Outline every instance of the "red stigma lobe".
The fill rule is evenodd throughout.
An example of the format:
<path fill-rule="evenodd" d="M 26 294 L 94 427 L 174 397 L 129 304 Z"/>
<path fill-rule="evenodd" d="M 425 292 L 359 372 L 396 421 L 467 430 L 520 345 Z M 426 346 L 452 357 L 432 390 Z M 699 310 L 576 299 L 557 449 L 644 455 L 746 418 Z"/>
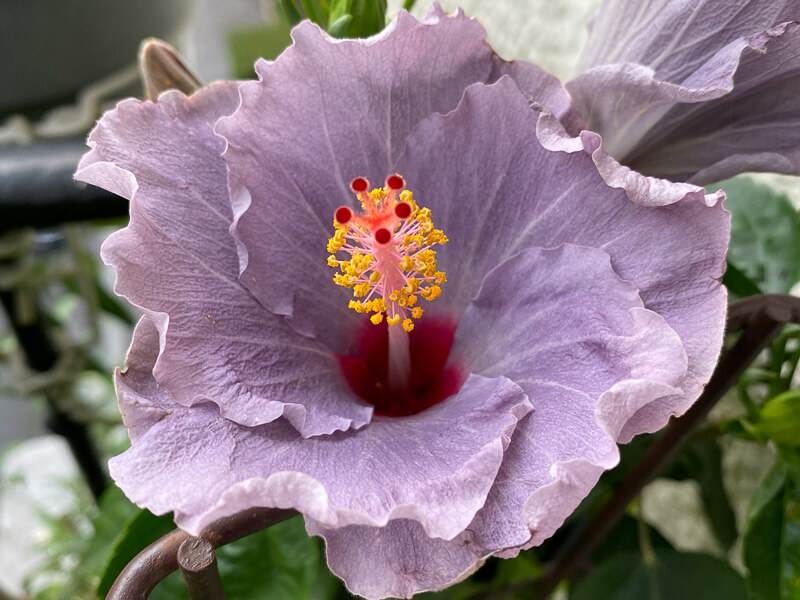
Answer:
<path fill-rule="evenodd" d="M 383 245 L 387 244 L 391 240 L 392 236 L 389 230 L 385 228 L 380 228 L 375 232 L 374 236 L 377 243 Z"/>
<path fill-rule="evenodd" d="M 351 190 L 356 193 L 362 193 L 366 192 L 369 186 L 369 183 L 367 179 L 362 177 L 356 177 L 351 183 Z"/>
<path fill-rule="evenodd" d="M 336 209 L 334 217 L 336 222 L 343 225 L 349 222 L 353 217 L 353 211 L 349 207 L 343 206 Z"/>
<path fill-rule="evenodd" d="M 387 178 L 386 182 L 386 186 L 391 190 L 395 191 L 400 190 L 404 187 L 405 183 L 402 177 L 398 175 L 392 175 Z"/>
<path fill-rule="evenodd" d="M 412 209 L 411 205 L 406 202 L 400 202 L 396 204 L 394 211 L 396 216 L 400 219 L 407 219 L 411 215 Z"/>

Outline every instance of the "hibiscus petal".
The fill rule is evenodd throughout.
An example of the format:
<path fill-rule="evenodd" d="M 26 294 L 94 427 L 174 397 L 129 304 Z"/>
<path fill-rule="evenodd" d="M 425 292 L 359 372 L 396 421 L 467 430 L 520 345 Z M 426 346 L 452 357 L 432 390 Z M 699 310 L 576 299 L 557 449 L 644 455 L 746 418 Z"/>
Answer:
<path fill-rule="evenodd" d="M 223 415 L 247 426 L 270 421 L 283 415 L 306 436 L 362 426 L 371 418 L 372 408 L 357 400 L 340 378 L 336 358 L 312 339 L 302 338 L 261 305 L 239 281 L 236 246 L 228 230 L 232 221 L 224 163 L 220 157 L 225 143 L 211 131 L 215 119 L 234 110 L 238 99 L 236 83 L 219 83 L 205 88 L 190 98 L 176 92 L 161 95 L 158 103 L 126 101 L 105 115 L 89 137 L 91 152 L 82 160 L 76 177 L 131 199 L 131 225 L 111 236 L 102 247 L 103 259 L 117 270 L 116 291 L 150 314 L 160 331 L 162 350 L 155 368 L 156 381 L 167 389 L 175 401 L 186 406 L 209 401 L 218 404 Z"/>
<path fill-rule="evenodd" d="M 507 379 L 471 376 L 458 394 L 422 413 L 406 418 L 376 418 L 364 429 L 305 439 L 282 420 L 257 427 L 245 427 L 220 417 L 217 407 L 209 404 L 187 408 L 174 404 L 146 428 L 140 427 L 131 448 L 108 463 L 113 479 L 133 501 L 157 514 L 175 510 L 177 524 L 194 534 L 214 520 L 255 506 L 295 508 L 327 527 L 342 527 L 353 524 L 383 526 L 393 519 L 415 519 L 430 537 L 453 538 L 459 534 L 483 505 L 518 421 L 532 409 L 521 388 Z M 150 321 L 144 320 L 130 356 L 143 361 L 117 377 L 121 396 L 129 406 L 153 393 L 153 383 L 143 376 L 155 361 L 159 346 Z M 155 403 L 164 408 L 169 405 L 164 391 Z"/>
<path fill-rule="evenodd" d="M 322 536 L 326 542 L 328 563 L 331 570 L 344 580 L 350 592 L 371 599 L 390 597 L 408 598 L 419 592 L 437 590 L 453 584 L 467 577 L 483 564 L 485 553 L 474 544 L 470 533 L 466 532 L 449 541 L 429 538 L 417 521 L 398 519 L 390 522 L 383 528 L 359 526 L 350 526 L 340 529 L 325 528 L 312 521 L 307 521 L 307 528 L 310 534 Z"/>
<path fill-rule="evenodd" d="M 590 129 L 601 134 L 606 151 L 620 161 L 647 175 L 697 183 L 716 181 L 747 170 L 763 170 L 800 174 L 800 136 L 796 116 L 800 110 L 800 77 L 795 66 L 800 56 L 800 24 L 785 23 L 764 32 L 719 46 L 719 50 L 685 78 L 669 79 L 647 66 L 629 63 L 594 67 L 566 84 Z"/>
<path fill-rule="evenodd" d="M 680 339 L 659 315 L 644 308 L 635 287 L 613 272 L 608 254 L 598 249 L 567 245 L 554 249 L 529 248 L 499 265 L 485 277 L 479 294 L 465 312 L 455 337 L 454 352 L 470 371 L 487 376 L 505 375 L 520 385 L 535 404 L 537 411 L 520 424 L 486 505 L 471 526 L 480 545 L 491 550 L 523 545 L 534 535 L 532 542 L 539 543 L 551 535 L 589 492 L 602 471 L 618 464 L 617 442 L 629 419 L 652 400 L 679 393 L 687 369 L 687 357 Z"/>
<path fill-rule="evenodd" d="M 219 121 L 216 130 L 229 142 L 224 157 L 230 169 L 231 196 L 236 220 L 233 231 L 239 243 L 243 283 L 272 311 L 289 316 L 296 330 L 318 337 L 339 351 L 347 351 L 348 332 L 358 316 L 347 308 L 351 292 L 331 285 L 332 271 L 327 265 L 325 243 L 333 232 L 332 217 L 337 206 L 356 204 L 348 185 L 356 177 L 367 177 L 374 186 L 382 186 L 386 177 L 395 172 L 395 162 L 417 122 L 433 113 L 445 113 L 455 108 L 468 84 L 492 80 L 507 72 L 520 79 L 518 85 L 571 123 L 577 118 L 559 81 L 536 67 L 503 62 L 490 50 L 482 26 L 459 12 L 451 16 L 436 7 L 422 23 L 402 11 L 383 33 L 367 40 L 333 40 L 312 23 L 301 23 L 293 32 L 294 43 L 274 62 L 259 61 L 256 67 L 260 80 L 241 86 L 242 104 L 235 114 Z"/>
<path fill-rule="evenodd" d="M 144 315 L 134 329 L 132 344 L 126 358 L 126 367 L 124 373 L 119 369 L 115 370 L 114 378 L 118 401 L 118 405 L 124 425 L 128 428 L 129 437 L 133 442 L 159 421 L 171 414 L 175 405 L 165 388 L 159 387 L 152 374 L 154 363 L 153 355 L 157 356 L 159 345 L 159 334 L 155 324 L 149 316 Z"/>
<path fill-rule="evenodd" d="M 510 80 L 502 79 L 492 86 L 476 85 L 469 88 L 458 108 L 446 116 L 434 115 L 419 124 L 398 164 L 421 203 L 431 208 L 437 225 L 454 241 L 439 250 L 439 267 L 449 275 L 442 297 L 428 310 L 445 309 L 460 314 L 479 288 L 481 280 L 492 267 L 526 247 L 554 247 L 569 243 L 602 249 L 610 255 L 614 271 L 638 288 L 645 307 L 660 314 L 679 335 L 688 354 L 688 374 L 680 397 L 666 397 L 643 407 L 619 436 L 627 442 L 634 434 L 663 427 L 671 414 L 682 414 L 697 397 L 713 371 L 722 342 L 727 294 L 720 284 L 729 234 L 729 216 L 718 201 L 699 192 L 687 194 L 684 185 L 663 181 L 652 189 L 647 205 L 631 202 L 623 191 L 607 186 L 580 139 L 587 135 L 600 142 L 595 133 L 584 132 L 575 147 L 553 152 L 542 146 L 536 134 L 537 125 L 550 116 L 527 108 L 527 102 Z M 609 166 L 610 177 L 622 177 Z M 429 169 L 430 164 L 443 165 L 438 169 Z"/>

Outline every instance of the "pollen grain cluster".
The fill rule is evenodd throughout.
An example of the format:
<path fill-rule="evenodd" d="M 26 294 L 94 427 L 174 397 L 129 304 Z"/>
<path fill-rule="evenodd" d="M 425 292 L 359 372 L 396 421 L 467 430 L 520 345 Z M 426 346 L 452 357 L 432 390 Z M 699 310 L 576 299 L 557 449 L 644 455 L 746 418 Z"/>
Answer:
<path fill-rule="evenodd" d="M 414 329 L 414 320 L 422 317 L 423 309 L 417 305 L 419 298 L 431 301 L 441 294 L 441 284 L 446 281 L 445 273 L 437 270 L 436 251 L 431 247 L 448 243 L 447 235 L 433 226 L 430 208 L 419 208 L 400 175 L 389 176 L 383 188 L 369 189 L 369 182 L 363 176 L 353 180 L 350 187 L 360 202 L 362 213 L 357 215 L 350 207 L 342 206 L 335 211 L 334 218 L 335 233 L 328 241 L 328 265 L 340 270 L 332 279 L 336 284 L 353 290 L 353 297 L 348 306 L 359 313 L 373 313 L 369 319 L 376 325 L 385 319 L 389 325 L 401 325 L 408 333 Z M 339 251 L 350 255 L 348 260 L 339 260 L 336 255 Z"/>

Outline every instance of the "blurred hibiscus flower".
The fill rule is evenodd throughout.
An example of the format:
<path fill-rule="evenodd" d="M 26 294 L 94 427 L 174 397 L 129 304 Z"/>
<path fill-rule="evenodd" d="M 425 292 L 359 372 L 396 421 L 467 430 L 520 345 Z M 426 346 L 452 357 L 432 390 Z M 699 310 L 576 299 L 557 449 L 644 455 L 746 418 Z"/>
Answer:
<path fill-rule="evenodd" d="M 585 119 L 586 128 L 602 135 L 602 148 L 598 148 L 596 137 L 586 142 L 587 149 L 594 143 L 595 160 L 609 183 L 626 189 L 633 197 L 664 193 L 658 178 L 702 184 L 719 181 L 745 171 L 766 171 L 800 175 L 800 68 L 800 3 L 795 0 L 606 0 L 592 22 L 580 62 L 582 74 L 565 84 L 575 107 Z M 606 153 L 633 169 L 620 171 Z"/>
<path fill-rule="evenodd" d="M 606 184 L 595 163 L 600 138 L 583 127 L 559 81 L 530 64 L 504 62 L 493 53 L 478 22 L 435 9 L 421 22 L 402 12 L 378 37 L 357 41 L 334 41 L 309 22 L 294 28 L 294 43 L 275 61 L 256 64 L 259 82 L 210 84 L 190 97 L 167 91 L 156 103 L 127 100 L 100 119 L 76 177 L 131 199 L 131 223 L 106 241 L 102 257 L 117 270 L 117 291 L 144 311 L 116 389 L 133 447 L 110 462 L 111 476 L 132 500 L 156 513 L 174 511 L 178 525 L 195 534 L 213 520 L 253 507 L 295 508 L 305 516 L 308 532 L 326 538 L 328 563 L 353 592 L 367 597 L 403 596 L 448 585 L 470 573 L 489 555 L 509 556 L 550 536 L 619 457 L 617 443 L 659 428 L 695 401 L 713 371 L 722 340 L 727 295 L 720 284 L 730 224 L 719 199 L 694 186 L 663 181 L 644 198 Z M 607 178 L 627 171 L 610 160 L 600 169 Z M 341 269 L 336 287 L 331 266 Z"/>

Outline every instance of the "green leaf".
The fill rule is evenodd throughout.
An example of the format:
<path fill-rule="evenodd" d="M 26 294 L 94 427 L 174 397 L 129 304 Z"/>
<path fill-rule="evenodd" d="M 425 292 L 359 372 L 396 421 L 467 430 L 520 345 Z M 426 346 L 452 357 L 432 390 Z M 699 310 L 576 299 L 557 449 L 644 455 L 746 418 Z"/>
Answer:
<path fill-rule="evenodd" d="M 386 26 L 386 15 L 387 5 L 386 0 L 332 0 L 330 8 L 329 28 L 328 32 L 335 37 L 362 38 L 371 36 L 381 31 Z M 343 20 L 345 16 L 350 16 L 352 20 Z"/>
<path fill-rule="evenodd" d="M 571 589 L 569 596 L 571 600 L 747 600 L 745 585 L 740 575 L 727 563 L 708 555 L 676 552 L 669 550 L 657 549 L 652 564 L 647 564 L 639 553 L 617 555 L 594 570 Z"/>
<path fill-rule="evenodd" d="M 258 58 L 275 59 L 291 42 L 290 31 L 292 26 L 284 19 L 278 19 L 274 24 L 260 26 L 239 28 L 235 29 L 228 34 L 228 44 L 233 62 L 235 77 L 241 79 L 250 79 L 255 76 L 254 63 Z"/>
<path fill-rule="evenodd" d="M 754 600 L 800 600 L 800 490 L 790 475 L 791 468 L 778 459 L 753 496 L 748 513 L 747 526 L 743 542 L 743 559 L 748 570 L 747 585 Z"/>
<path fill-rule="evenodd" d="M 499 589 L 518 586 L 520 589 L 515 593 L 508 595 L 503 595 L 504 600 L 528 600 L 536 579 L 542 575 L 543 571 L 542 567 L 532 552 L 522 552 L 517 557 L 508 559 L 491 558 L 474 574 L 462 582 L 440 591 L 423 593 L 413 598 L 417 600 L 476 600 L 480 598 L 489 597 Z"/>
<path fill-rule="evenodd" d="M 346 33 L 353 21 L 353 16 L 349 14 L 343 14 L 335 19 L 329 27 L 328 32 L 332 37 L 341 38 L 346 37 Z"/>
<path fill-rule="evenodd" d="M 741 176 L 722 182 L 717 186 L 725 190 L 727 197 L 725 206 L 732 214 L 731 240 L 728 260 L 765 293 L 786 293 L 800 278 L 800 225 L 797 212 L 785 195 L 776 192 L 767 186 L 754 182 L 751 178 Z"/>
<path fill-rule="evenodd" d="M 623 554 L 637 553 L 640 547 L 640 542 L 637 519 L 629 515 L 625 515 L 599 545 L 595 549 L 590 556 L 590 560 L 595 564 L 603 563 L 613 556 Z M 648 526 L 647 534 L 651 544 L 655 549 L 672 549 L 671 543 L 655 529 Z"/>
<path fill-rule="evenodd" d="M 299 23 L 303 19 L 299 12 L 293 0 L 279 0 L 284 16 L 286 17 L 289 23 L 293 26 Z"/>
<path fill-rule="evenodd" d="M 793 446 L 800 446 L 800 389 L 795 389 L 780 394 L 767 401 L 761 409 L 759 419 L 755 428 L 777 443 Z"/>
<path fill-rule="evenodd" d="M 227 596 L 230 600 L 247 599 L 259 600 L 266 598 L 277 600 L 298 600 L 307 598 L 314 583 L 319 562 L 318 546 L 306 533 L 302 518 L 295 517 L 221 548 L 217 552 L 220 570 Z"/>
<path fill-rule="evenodd" d="M 748 277 L 745 273 L 735 266 L 732 262 L 728 261 L 726 271 L 723 277 L 722 282 L 728 289 L 732 295 L 741 298 L 761 294 L 762 292 L 756 283 Z"/>
<path fill-rule="evenodd" d="M 143 549 L 151 543 L 175 528 L 172 515 L 156 516 L 146 510 L 140 510 L 133 517 L 129 519 L 118 536 L 97 589 L 98 598 L 105 598 L 117 577 L 124 567 Z"/>
<path fill-rule="evenodd" d="M 306 532 L 302 518 L 295 517 L 220 548 L 216 552 L 220 574 L 227 600 L 307 600 L 314 585 L 320 561 L 319 546 Z M 186 600 L 188 596 L 179 574 L 173 574 L 158 585 L 151 595 L 149 600 Z"/>
<path fill-rule="evenodd" d="M 738 537 L 735 515 L 723 483 L 722 472 L 722 455 L 717 439 L 697 438 L 688 443 L 670 465 L 664 475 L 678 480 L 693 479 L 698 483 L 702 502 L 716 538 L 724 549 L 728 551 Z"/>

